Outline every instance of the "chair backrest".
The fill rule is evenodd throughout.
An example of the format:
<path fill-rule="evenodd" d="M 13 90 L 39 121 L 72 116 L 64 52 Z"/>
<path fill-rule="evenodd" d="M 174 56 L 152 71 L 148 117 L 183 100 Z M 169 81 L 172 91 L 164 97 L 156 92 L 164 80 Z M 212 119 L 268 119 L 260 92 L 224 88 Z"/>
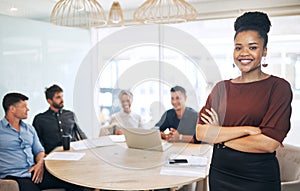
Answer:
<path fill-rule="evenodd" d="M 284 148 L 278 148 L 276 152 L 277 157 L 279 162 L 281 178 L 282 191 L 299 191 L 300 189 L 300 147 L 293 146 L 291 145 L 284 145 Z"/>
<path fill-rule="evenodd" d="M 113 135 L 114 133 L 113 134 L 115 126 L 116 125 L 105 125 L 107 126 L 103 126 L 100 128 L 99 137 L 102 136 Z"/>
<path fill-rule="evenodd" d="M 17 182 L 14 180 L 12 180 L 0 179 L 0 191 L 19 191 L 19 187 Z M 65 191 L 65 189 L 61 189 L 63 188 L 59 189 L 47 189 L 42 191 Z"/>
<path fill-rule="evenodd" d="M 0 179 L 0 190 L 3 191 L 19 191 L 18 183 L 14 180 L 6 180 Z"/>

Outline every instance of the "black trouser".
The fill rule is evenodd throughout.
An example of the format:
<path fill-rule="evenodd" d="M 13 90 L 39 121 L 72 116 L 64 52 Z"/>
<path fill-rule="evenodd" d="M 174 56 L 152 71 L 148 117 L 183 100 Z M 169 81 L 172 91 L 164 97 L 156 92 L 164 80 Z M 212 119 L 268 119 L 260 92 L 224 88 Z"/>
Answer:
<path fill-rule="evenodd" d="M 83 187 L 79 186 L 69 183 L 63 181 L 57 178 L 52 175 L 45 169 L 42 183 L 36 184 L 33 182 L 32 182 L 31 178 L 24 178 L 9 176 L 5 177 L 5 179 L 11 179 L 17 181 L 20 191 L 39 191 L 44 189 L 57 188 L 63 188 L 67 190 L 68 191 L 83 191 Z"/>

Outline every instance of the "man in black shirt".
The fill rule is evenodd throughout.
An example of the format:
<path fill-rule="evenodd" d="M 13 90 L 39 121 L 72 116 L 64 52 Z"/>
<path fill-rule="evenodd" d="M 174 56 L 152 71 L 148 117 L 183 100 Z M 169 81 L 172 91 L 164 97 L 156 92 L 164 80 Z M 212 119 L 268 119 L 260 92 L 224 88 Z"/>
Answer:
<path fill-rule="evenodd" d="M 160 128 L 162 138 L 172 142 L 176 141 L 183 142 L 194 142 L 193 136 L 195 133 L 198 116 L 198 114 L 195 110 L 191 108 L 186 106 L 185 103 L 187 98 L 186 91 L 182 86 L 176 86 L 171 88 L 170 93 L 171 91 L 171 103 L 173 106 L 173 108 L 166 111 L 162 116 L 159 122 L 155 126 Z M 168 134 L 163 133 L 166 129 L 170 130 Z"/>
<path fill-rule="evenodd" d="M 67 110 L 63 109 L 64 105 L 63 98 L 63 92 L 62 88 L 57 85 L 54 85 L 46 89 L 45 93 L 47 101 L 50 106 L 48 110 L 43 113 L 36 115 L 33 121 L 33 125 L 36 130 L 40 140 L 45 149 L 45 153 L 47 154 L 57 147 L 62 145 L 62 135 L 71 135 L 71 141 L 75 141 L 87 138 L 84 132 L 81 130 L 76 122 L 75 115 L 72 111 Z"/>

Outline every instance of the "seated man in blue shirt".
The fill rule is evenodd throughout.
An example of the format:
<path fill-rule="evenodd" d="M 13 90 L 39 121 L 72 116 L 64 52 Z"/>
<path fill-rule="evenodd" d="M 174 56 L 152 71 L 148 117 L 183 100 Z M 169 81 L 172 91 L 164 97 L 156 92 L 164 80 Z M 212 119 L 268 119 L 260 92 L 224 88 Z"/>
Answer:
<path fill-rule="evenodd" d="M 68 191 L 83 190 L 82 188 L 62 181 L 56 178 L 44 170 L 44 155 L 45 157 L 44 149 L 41 144 L 34 128 L 30 125 L 23 122 L 22 119 L 27 119 L 27 112 L 29 111 L 27 104 L 28 97 L 19 93 L 9 93 L 4 96 L 2 104 L 5 112 L 5 117 L 0 122 L 0 179 L 12 179 L 17 181 L 19 186 L 20 191 L 40 191 L 40 189 L 57 188 L 66 188 Z"/>
<path fill-rule="evenodd" d="M 155 126 L 159 127 L 161 134 L 162 139 L 165 139 L 172 142 L 176 141 L 185 142 L 194 142 L 193 136 L 195 133 L 196 125 L 198 117 L 198 113 L 193 109 L 189 107 L 186 107 L 185 103 L 187 98 L 186 91 L 182 86 L 176 86 L 170 89 L 171 95 L 171 101 L 173 108 L 165 112 L 158 123 Z M 163 133 L 166 129 L 170 130 L 168 134 Z"/>

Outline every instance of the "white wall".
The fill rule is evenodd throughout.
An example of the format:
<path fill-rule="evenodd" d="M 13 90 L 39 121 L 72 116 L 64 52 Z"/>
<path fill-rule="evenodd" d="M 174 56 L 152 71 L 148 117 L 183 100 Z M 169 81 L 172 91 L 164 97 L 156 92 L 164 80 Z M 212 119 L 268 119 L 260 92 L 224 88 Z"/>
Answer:
<path fill-rule="evenodd" d="M 0 15 L 0 92 L 1 104 L 4 95 L 9 92 L 17 91 L 23 93 L 29 97 L 28 105 L 30 109 L 28 119 L 25 121 L 31 124 L 34 117 L 37 113 L 42 112 L 48 109 L 48 105 L 45 98 L 44 93 L 45 87 L 48 87 L 55 83 L 59 85 L 64 89 L 65 108 L 73 110 L 73 89 L 77 71 L 83 59 L 91 47 L 90 33 L 88 30 L 60 27 L 48 23 L 22 19 L 5 16 Z M 4 112 L 1 105 L 0 114 L 0 118 L 4 117 Z"/>

